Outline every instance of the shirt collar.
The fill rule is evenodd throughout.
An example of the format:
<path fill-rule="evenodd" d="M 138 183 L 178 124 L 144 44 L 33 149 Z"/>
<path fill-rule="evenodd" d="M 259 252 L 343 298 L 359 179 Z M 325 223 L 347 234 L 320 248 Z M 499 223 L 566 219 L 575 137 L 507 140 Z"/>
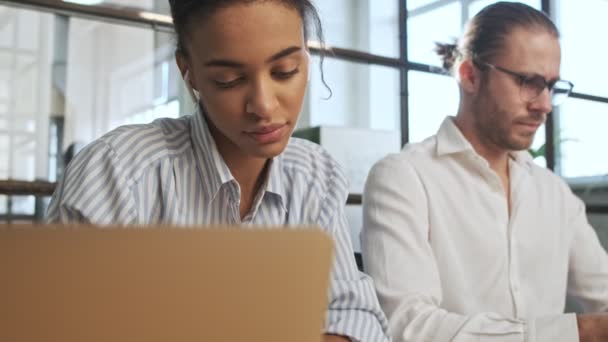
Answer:
<path fill-rule="evenodd" d="M 280 206 L 285 211 L 287 211 L 285 201 L 287 197 L 286 196 L 285 186 L 282 165 L 283 162 L 281 154 L 269 161 L 267 174 L 265 183 L 262 186 L 266 194 L 270 194 L 276 196 Z"/>
<path fill-rule="evenodd" d="M 235 180 L 224 160 L 221 156 L 218 150 L 214 139 L 210 132 L 205 118 L 200 108 L 193 114 L 193 124 L 191 128 L 191 133 L 193 138 L 194 150 L 202 176 L 209 179 L 206 184 L 214 198 L 222 185 Z M 284 210 L 286 210 L 284 202 L 286 197 L 285 186 L 283 180 L 281 155 L 270 160 L 266 179 L 262 187 L 266 193 L 271 193 L 277 195 Z"/>
<path fill-rule="evenodd" d="M 215 141 L 210 132 L 205 118 L 200 108 L 193 114 L 193 123 L 191 127 L 191 132 L 193 143 L 194 151 L 201 174 L 201 178 L 205 178 L 205 183 L 214 198 L 222 185 L 231 181 L 234 179 L 228 167 L 225 163 L 218 150 Z"/>
<path fill-rule="evenodd" d="M 455 117 L 448 116 L 443 121 L 437 134 L 437 155 L 440 156 L 464 152 L 475 152 L 471 144 L 464 136 L 454 122 Z"/>
<path fill-rule="evenodd" d="M 451 116 L 447 116 L 443 121 L 437 134 L 437 143 L 436 148 L 437 156 L 440 156 L 465 152 L 478 155 L 471 144 L 464 136 L 454 122 L 455 118 Z M 523 150 L 521 151 L 514 151 L 510 152 L 511 158 L 518 164 L 530 169 L 533 163 L 533 159 L 527 150 Z"/>

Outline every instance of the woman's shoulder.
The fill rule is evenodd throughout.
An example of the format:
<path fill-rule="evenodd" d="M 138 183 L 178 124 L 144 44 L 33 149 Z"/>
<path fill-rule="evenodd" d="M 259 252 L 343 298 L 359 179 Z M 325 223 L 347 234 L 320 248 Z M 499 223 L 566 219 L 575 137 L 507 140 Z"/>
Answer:
<path fill-rule="evenodd" d="M 137 173 L 148 166 L 153 164 L 161 159 L 174 156 L 178 154 L 189 145 L 190 138 L 188 132 L 189 123 L 188 118 L 171 119 L 163 118 L 147 124 L 124 125 L 112 130 L 84 147 L 75 157 L 71 164 L 78 164 L 83 167 L 89 164 L 122 169 L 131 173 Z"/>
<path fill-rule="evenodd" d="M 314 186 L 319 186 L 322 191 L 328 191 L 331 186 L 332 190 L 346 193 L 348 188 L 348 183 L 342 168 L 326 149 L 315 143 L 303 139 L 295 138 L 291 138 L 289 143 L 285 150 L 281 155 L 283 171 L 293 177 L 298 178 Z"/>
<path fill-rule="evenodd" d="M 117 151 L 122 149 L 131 150 L 130 147 L 134 145 L 158 144 L 165 144 L 170 147 L 174 141 L 180 137 L 186 140 L 189 136 L 190 117 L 184 117 L 175 119 L 171 118 L 161 118 L 146 124 L 134 124 L 121 126 L 103 135 L 98 141 L 106 144 L 110 147 Z"/>

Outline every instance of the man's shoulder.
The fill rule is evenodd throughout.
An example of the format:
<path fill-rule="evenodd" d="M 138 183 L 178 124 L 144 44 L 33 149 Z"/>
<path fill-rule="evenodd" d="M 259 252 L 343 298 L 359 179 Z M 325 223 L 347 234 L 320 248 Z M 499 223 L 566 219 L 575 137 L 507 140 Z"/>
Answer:
<path fill-rule="evenodd" d="M 548 187 L 555 188 L 562 192 L 565 191 L 569 193 L 570 189 L 565 179 L 560 176 L 553 171 L 545 167 L 543 167 L 531 161 L 530 162 L 530 174 L 534 179 L 534 183 L 538 186 L 543 186 Z"/>
<path fill-rule="evenodd" d="M 420 164 L 426 164 L 435 160 L 436 154 L 436 136 L 432 136 L 420 142 L 409 143 L 404 146 L 400 152 L 390 154 L 379 160 L 376 164 L 379 165 L 389 165 L 393 166 L 398 165 L 407 165 L 415 167 Z"/>

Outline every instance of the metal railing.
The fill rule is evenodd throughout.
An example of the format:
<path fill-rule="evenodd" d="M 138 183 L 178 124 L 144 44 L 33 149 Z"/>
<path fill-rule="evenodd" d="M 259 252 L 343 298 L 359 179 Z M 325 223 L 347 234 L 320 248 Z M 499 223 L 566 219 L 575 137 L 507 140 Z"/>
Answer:
<path fill-rule="evenodd" d="M 25 196 L 29 195 L 39 197 L 47 197 L 52 195 L 56 186 L 56 183 L 44 181 L 28 181 L 6 180 L 0 180 L 0 195 L 17 196 Z M 608 214 L 608 204 L 586 204 L 586 212 L 593 214 Z M 346 203 L 348 205 L 358 205 L 362 204 L 362 194 L 349 194 Z"/>

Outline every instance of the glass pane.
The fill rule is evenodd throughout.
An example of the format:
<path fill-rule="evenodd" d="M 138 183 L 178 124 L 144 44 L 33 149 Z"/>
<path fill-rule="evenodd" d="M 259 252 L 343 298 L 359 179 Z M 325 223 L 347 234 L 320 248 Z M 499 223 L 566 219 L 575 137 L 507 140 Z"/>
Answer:
<path fill-rule="evenodd" d="M 18 117 L 13 117 L 12 121 L 12 125 L 11 130 L 12 128 L 13 133 L 19 134 L 24 133 L 35 133 L 36 131 L 36 119 L 34 118 L 21 117 L 17 116 Z"/>
<path fill-rule="evenodd" d="M 608 89 L 605 85 L 605 81 L 608 77 L 608 71 L 605 67 L 605 57 L 608 53 L 608 46 L 600 42 L 599 33 L 608 31 L 608 22 L 605 18 L 608 11 L 608 2 L 604 0 L 586 0 L 583 5 L 575 1 L 558 1 L 558 22 L 561 32 L 562 54 L 562 77 L 571 80 L 575 85 L 574 92 L 584 93 L 608 97 Z"/>
<path fill-rule="evenodd" d="M 329 58 L 325 59 L 324 68 L 324 77 L 332 92 L 332 98 L 326 99 L 329 93 L 322 83 L 318 67 L 319 57 L 313 57 L 311 65 L 311 81 L 308 93 L 309 105 L 307 118 L 300 125 L 311 126 L 325 125 L 400 131 L 400 106 L 399 89 L 400 77 L 399 70 L 387 67 L 355 63 Z"/>
<path fill-rule="evenodd" d="M 0 101 L 9 101 L 9 98 L 12 80 L 13 69 L 15 68 L 14 63 L 16 62 L 14 57 L 12 53 L 8 52 L 0 52 Z"/>
<path fill-rule="evenodd" d="M 487 6 L 494 3 L 501 1 L 499 0 L 479 0 L 472 2 L 469 6 L 469 18 L 473 17 L 476 14 L 482 9 Z M 517 2 L 523 3 L 533 7 L 537 9 L 541 9 L 541 0 L 518 0 Z"/>
<path fill-rule="evenodd" d="M 49 72 L 51 66 L 39 56 L 20 55 L 15 66 L 12 85 L 14 84 L 11 95 L 24 100 L 22 101 L 15 101 L 15 105 L 14 109 L 16 115 L 34 115 L 39 112 L 43 96 L 48 95 L 48 91 L 41 88 L 40 78 L 42 71 L 41 67 Z M 47 50 L 43 45 L 40 49 Z M 46 52 L 50 52 L 49 48 Z"/>
<path fill-rule="evenodd" d="M 3 134 L 0 134 L 0 179 L 8 179 L 10 174 L 10 168 L 9 170 L 10 162 L 10 142 L 9 137 Z"/>
<path fill-rule="evenodd" d="M 446 116 L 453 116 L 457 113 L 459 102 L 459 92 L 457 82 L 453 77 L 414 71 L 408 72 L 409 82 L 409 136 L 410 142 L 419 142 L 436 133 L 440 125 Z"/>
<path fill-rule="evenodd" d="M 168 0 L 63 0 L 66 1 L 86 5 L 98 5 L 107 6 L 115 8 L 124 8 L 136 10 L 151 11 L 160 13 L 169 14 Z"/>
<path fill-rule="evenodd" d="M 50 14 L 27 10 L 4 7 L 0 6 L 1 26 L 6 22 L 12 25 L 11 33 L 15 39 L 5 39 L 0 56 L 0 132 L 0 180 L 9 178 L 27 180 L 46 177 L 47 173 L 46 151 L 48 144 L 48 119 L 51 114 L 51 71 L 53 63 L 55 17 Z"/>
<path fill-rule="evenodd" d="M 179 77 L 170 73 L 177 73 L 177 69 L 169 66 L 175 64 L 173 42 L 171 35 L 142 28 L 130 27 L 80 19 L 71 19 L 68 36 L 69 42 L 65 115 L 66 119 L 63 145 L 68 146 L 73 143 L 86 144 L 112 129 L 124 124 L 133 123 L 146 123 L 169 113 L 165 110 L 159 110 L 155 108 L 166 106 L 167 102 L 174 100 L 169 97 L 170 82 L 181 82 Z"/>
<path fill-rule="evenodd" d="M 17 32 L 16 41 L 18 48 L 31 51 L 38 51 L 41 44 L 40 39 L 40 35 L 46 32 L 41 29 L 48 26 L 48 21 L 53 20 L 47 15 L 32 11 L 25 11 L 22 10 L 13 12 L 17 14 L 16 27 Z"/>
<path fill-rule="evenodd" d="M 34 135 L 15 135 L 12 140 L 11 151 L 13 151 L 12 170 L 11 170 L 13 178 L 32 181 L 36 179 L 36 140 Z"/>
<path fill-rule="evenodd" d="M 575 177 L 604 175 L 608 173 L 608 160 L 605 156 L 605 151 L 608 144 L 608 137 L 605 132 L 608 125 L 608 104 L 570 98 L 560 108 L 558 119 L 559 124 L 555 134 L 556 140 L 560 142 L 556 164 L 558 172 L 565 177 Z"/>
<path fill-rule="evenodd" d="M 0 215 L 5 215 L 7 212 L 8 197 L 5 195 L 0 195 Z M 0 219 L 0 223 L 4 223 L 2 219 Z"/>
<path fill-rule="evenodd" d="M 12 47 L 14 43 L 14 19 L 13 21 L 14 16 L 12 8 L 0 6 L 0 18 L 2 18 L 2 23 L 0 26 L 0 47 Z"/>
<path fill-rule="evenodd" d="M 12 202 L 12 206 L 11 210 L 13 215 L 34 215 L 35 211 L 35 196 L 12 196 L 11 200 Z"/>
<path fill-rule="evenodd" d="M 419 9 L 421 7 L 427 6 L 432 5 L 430 6 L 435 6 L 441 1 L 439 0 L 407 0 L 407 10 L 410 11 Z"/>
<path fill-rule="evenodd" d="M 408 57 L 410 61 L 437 66 L 441 66 L 441 61 L 434 51 L 436 42 L 453 42 L 458 36 L 461 30 L 462 21 L 461 16 L 461 2 L 452 2 L 447 4 L 439 6 L 433 6 L 427 10 L 412 12 L 408 10 L 408 19 L 407 26 L 408 34 L 407 38 L 408 46 Z"/>
<path fill-rule="evenodd" d="M 5 101 L 9 100 L 9 92 L 10 84 L 9 80 L 10 80 L 9 72 L 5 70 L 0 70 L 0 100 Z M 2 113 L 6 112 L 6 110 L 5 109 Z"/>
<path fill-rule="evenodd" d="M 315 0 L 315 4 L 319 10 L 327 44 L 331 46 L 358 50 L 384 56 L 399 57 L 399 0 Z M 315 36 L 309 38 L 316 40 Z"/>

